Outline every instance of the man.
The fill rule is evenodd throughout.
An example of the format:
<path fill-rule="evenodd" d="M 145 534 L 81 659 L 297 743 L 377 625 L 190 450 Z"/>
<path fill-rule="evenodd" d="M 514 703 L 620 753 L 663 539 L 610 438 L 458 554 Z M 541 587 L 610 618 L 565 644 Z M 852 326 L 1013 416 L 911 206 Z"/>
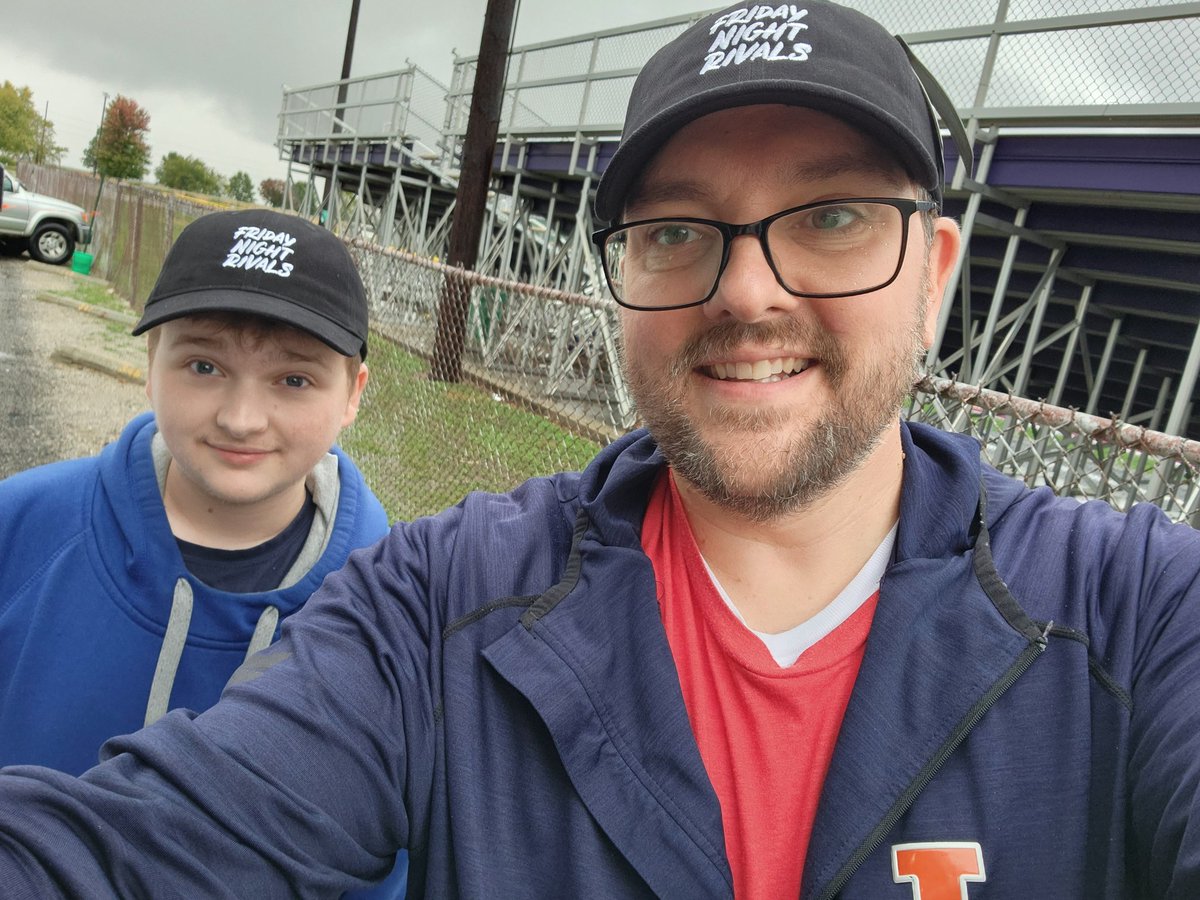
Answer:
<path fill-rule="evenodd" d="M 340 430 L 354 421 L 368 376 L 366 295 L 347 248 L 331 234 L 300 219 L 262 209 L 206 215 L 183 230 L 166 259 L 134 333 L 148 332 L 147 395 L 154 413 L 137 416 L 100 456 L 39 467 L 0 483 L 0 765 L 38 764 L 77 774 L 96 764 L 103 741 L 152 723 L 170 708 L 207 709 L 243 660 L 278 636 L 278 623 L 301 607 L 327 574 L 341 567 L 350 551 L 379 539 L 387 530 L 387 516 L 352 461 L 333 444 Z"/>
<path fill-rule="evenodd" d="M 700 22 L 651 59 L 633 90 L 624 136 L 598 190 L 598 246 L 622 313 L 626 367 L 648 427 L 608 446 L 584 473 L 532 480 L 505 497 L 474 495 L 443 515 L 401 526 L 330 579 L 272 649 L 248 662 L 215 708 L 192 722 L 175 713 L 147 732 L 108 744 L 109 762 L 75 782 L 35 769 L 0 775 L 0 877 L 22 897 L 57 889 L 95 895 L 151 881 L 168 893 L 220 896 L 234 878 L 245 894 L 319 896 L 381 871 L 396 846 L 410 848 L 412 893 L 432 897 L 730 897 L 881 899 L 1200 897 L 1200 844 L 1192 824 L 1200 778 L 1200 708 L 1188 695 L 1200 678 L 1200 540 L 1150 507 L 1128 515 L 1030 490 L 983 465 L 973 440 L 899 422 L 898 408 L 926 345 L 960 240 L 954 224 L 939 215 L 943 149 L 923 92 L 901 46 L 878 25 L 850 10 L 817 0 L 801 6 L 742 3 Z"/>

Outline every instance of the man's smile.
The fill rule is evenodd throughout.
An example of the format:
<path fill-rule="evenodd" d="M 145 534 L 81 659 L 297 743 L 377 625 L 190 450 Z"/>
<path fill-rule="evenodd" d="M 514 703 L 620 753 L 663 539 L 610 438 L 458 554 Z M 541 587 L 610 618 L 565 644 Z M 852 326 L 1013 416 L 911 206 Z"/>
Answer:
<path fill-rule="evenodd" d="M 701 373 L 717 380 L 755 381 L 768 384 L 782 381 L 806 370 L 814 362 L 810 359 L 786 356 L 746 361 L 714 363 L 700 368 Z"/>

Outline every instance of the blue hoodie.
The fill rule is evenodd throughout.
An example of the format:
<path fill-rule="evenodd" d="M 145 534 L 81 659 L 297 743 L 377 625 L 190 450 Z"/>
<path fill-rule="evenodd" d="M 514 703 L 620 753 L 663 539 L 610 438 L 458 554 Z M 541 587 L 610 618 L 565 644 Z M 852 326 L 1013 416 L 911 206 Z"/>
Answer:
<path fill-rule="evenodd" d="M 97 456 L 33 468 L 0 483 L 0 765 L 32 763 L 77 774 L 96 764 L 104 740 L 142 728 L 154 691 L 161 693 L 161 705 L 202 711 L 212 705 L 253 644 L 264 645 L 278 636 L 278 623 L 299 609 L 329 573 L 341 568 L 351 550 L 374 542 L 388 532 L 387 515 L 350 459 L 337 448 L 336 512 L 323 549 L 314 547 L 315 565 L 287 587 L 261 593 L 235 594 L 212 589 L 187 572 L 167 520 L 150 447 L 156 430 L 152 414 L 143 414 L 127 425 L 120 437 Z M 190 622 L 181 617 L 180 595 L 191 599 Z"/>
<path fill-rule="evenodd" d="M 146 731 L 108 743 L 105 762 L 78 780 L 27 766 L 0 772 L 0 879 L 7 899 L 134 896 L 152 885 L 165 896 L 327 897 L 385 871 L 397 846 L 410 848 L 412 895 L 440 898 L 731 897 L 719 804 L 697 750 L 658 609 L 654 574 L 639 539 L 646 498 L 663 461 L 648 435 L 636 433 L 606 448 L 583 474 L 534 479 L 507 495 L 473 495 L 451 511 L 393 528 L 386 540 L 359 552 L 285 626 L 281 642 L 242 666 L 220 703 L 197 718 L 175 711 Z M 974 440 L 903 424 L 904 474 L 897 542 L 819 806 L 803 877 L 802 900 L 897 900 L 971 897 L 1103 900 L 1200 897 L 1200 535 L 1147 505 L 1125 515 L 1026 487 L 982 464 Z M 919 885 L 929 854 L 951 854 L 957 869 Z"/>

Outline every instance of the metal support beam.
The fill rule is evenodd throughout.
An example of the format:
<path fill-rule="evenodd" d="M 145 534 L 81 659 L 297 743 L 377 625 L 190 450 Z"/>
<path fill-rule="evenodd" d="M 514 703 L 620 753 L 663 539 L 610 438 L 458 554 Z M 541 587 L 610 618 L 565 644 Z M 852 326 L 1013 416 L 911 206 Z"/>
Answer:
<path fill-rule="evenodd" d="M 1096 414 L 1097 408 L 1117 341 L 1123 325 L 1123 318 L 1118 318 L 1113 320 L 1105 346 L 1088 399 L 1085 412 L 1089 414 Z"/>
<path fill-rule="evenodd" d="M 1054 251 L 1047 269 L 1034 293 L 1037 299 L 1025 346 L 1025 350 L 1014 386 L 1014 393 L 1023 396 L 1028 385 L 1029 375 L 1036 352 L 1038 337 L 1047 306 L 1054 287 L 1054 281 L 1058 268 L 1065 253 L 1064 248 Z"/>
<path fill-rule="evenodd" d="M 1200 323 L 1197 323 L 1191 348 L 1180 379 L 1171 413 L 1165 431 L 1171 434 L 1183 434 L 1188 417 L 1200 367 Z"/>
<path fill-rule="evenodd" d="M 935 337 L 926 357 L 926 366 L 929 371 L 937 371 L 938 359 L 951 314 L 954 307 L 954 297 L 967 256 L 967 251 L 973 231 L 974 223 L 982 202 L 981 193 L 972 192 L 962 226 L 962 243 L 958 258 L 947 284 L 946 292 L 939 315 Z M 995 150 L 995 141 L 986 143 L 982 152 L 977 174 L 978 181 L 985 183 Z M 963 334 L 968 332 L 968 324 L 963 322 Z"/>
<path fill-rule="evenodd" d="M 1067 344 L 1064 350 L 1058 376 L 1049 400 L 1052 405 L 1060 405 L 1062 395 L 1065 389 L 1067 378 L 1072 369 L 1072 363 L 1080 335 L 1083 329 L 1087 310 L 1093 289 L 1092 284 L 1084 287 L 1079 301 L 1076 306 L 1074 321 Z"/>
<path fill-rule="evenodd" d="M 1013 270 L 1020 242 L 1020 235 L 1015 233 L 1009 237 L 993 293 L 987 319 L 981 336 L 976 358 L 982 367 L 990 363 L 988 356 L 996 330 L 996 324 L 1002 310 L 1004 300 Z M 1028 207 L 1022 207 L 1016 211 L 1013 224 L 1018 228 L 1023 228 L 1028 212 Z M 973 373 L 969 366 L 964 366 L 964 379 L 971 383 Z"/>
<path fill-rule="evenodd" d="M 1140 382 L 1148 352 L 1147 348 L 1143 347 L 1138 352 L 1135 364 L 1118 418 L 1124 420 L 1129 414 L 1136 394 L 1140 386 Z"/>

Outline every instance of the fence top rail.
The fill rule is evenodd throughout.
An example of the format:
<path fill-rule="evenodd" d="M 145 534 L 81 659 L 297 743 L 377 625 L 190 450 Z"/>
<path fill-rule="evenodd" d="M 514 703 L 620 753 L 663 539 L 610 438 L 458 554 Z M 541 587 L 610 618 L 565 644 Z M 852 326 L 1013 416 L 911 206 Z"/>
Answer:
<path fill-rule="evenodd" d="M 1180 459 L 1195 468 L 1200 468 L 1200 442 L 1111 419 L 1088 414 L 1072 408 L 1057 407 L 1046 403 L 986 389 L 926 374 L 914 387 L 921 392 L 953 397 L 965 406 L 975 406 L 992 413 L 1007 408 L 1026 420 L 1060 429 L 1073 429 L 1092 439 L 1128 450 L 1143 451 L 1158 457 Z"/>
<path fill-rule="evenodd" d="M 349 246 L 421 267 L 439 273 L 448 278 L 453 278 L 465 284 L 497 288 L 512 292 L 577 306 L 591 307 L 600 311 L 614 308 L 616 303 L 605 298 L 596 298 L 552 288 L 511 281 L 435 261 L 408 251 L 392 248 L 384 248 L 366 239 L 353 239 L 346 242 Z"/>

